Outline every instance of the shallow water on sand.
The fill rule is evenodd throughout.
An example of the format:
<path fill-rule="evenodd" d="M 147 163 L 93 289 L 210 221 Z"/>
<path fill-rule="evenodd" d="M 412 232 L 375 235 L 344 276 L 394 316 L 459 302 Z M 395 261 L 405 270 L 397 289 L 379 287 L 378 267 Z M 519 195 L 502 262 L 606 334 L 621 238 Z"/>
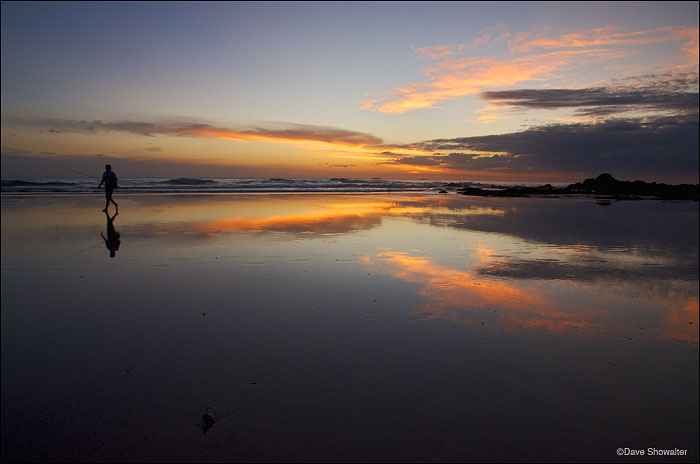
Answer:
<path fill-rule="evenodd" d="M 119 216 L 101 213 L 101 196 L 2 197 L 2 461 L 599 461 L 661 460 L 665 458 L 617 456 L 617 448 L 688 450 L 673 462 L 698 460 L 698 204 L 653 201 L 615 202 L 604 207 L 587 198 L 533 199 L 473 198 L 450 195 L 121 195 Z M 202 417 L 208 407 L 216 420 L 204 434 Z"/>

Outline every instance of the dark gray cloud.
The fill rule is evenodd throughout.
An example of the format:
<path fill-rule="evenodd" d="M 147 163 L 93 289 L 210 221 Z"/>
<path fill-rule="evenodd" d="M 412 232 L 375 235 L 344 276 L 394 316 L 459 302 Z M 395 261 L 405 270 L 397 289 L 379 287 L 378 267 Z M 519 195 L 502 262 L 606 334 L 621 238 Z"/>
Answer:
<path fill-rule="evenodd" d="M 451 153 L 446 155 L 438 154 L 431 156 L 410 156 L 396 159 L 384 164 L 410 165 L 417 166 L 442 166 L 448 169 L 473 170 L 483 170 L 502 169 L 510 167 L 515 157 L 508 155 L 495 155 L 486 157 L 478 154 L 462 153 Z"/>
<path fill-rule="evenodd" d="M 389 164 L 425 166 L 440 166 L 444 169 L 465 170 L 500 170 L 504 172 L 529 172 L 534 173 L 567 172 L 594 175 L 604 172 L 614 172 L 620 178 L 636 177 L 649 180 L 698 182 L 698 73 L 675 75 L 652 75 L 616 81 L 605 87 L 578 89 L 523 89 L 485 92 L 480 95 L 484 100 L 509 105 L 516 108 L 539 109 L 574 108 L 577 114 L 603 119 L 599 124 L 558 124 L 538 126 L 519 132 L 499 135 L 429 140 L 395 148 L 407 148 L 433 152 L 433 156 L 399 156 Z M 621 117 L 621 114 L 631 112 L 646 113 L 647 117 Z M 479 156 L 471 152 L 490 152 L 498 155 L 489 157 Z"/>
<path fill-rule="evenodd" d="M 171 136 L 235 139 L 266 139 L 280 141 L 315 141 L 351 145 L 376 145 L 382 143 L 381 139 L 370 134 L 326 126 L 286 123 L 277 123 L 264 126 L 225 127 L 205 122 L 170 121 L 150 122 L 125 120 L 121 121 L 81 120 L 38 118 L 34 119 L 6 117 L 2 122 L 11 128 L 25 128 L 34 129 L 51 134 L 60 134 L 65 132 L 82 133 L 94 133 L 121 132 L 144 136 L 166 135 Z"/>
<path fill-rule="evenodd" d="M 668 114 L 685 114 L 697 112 L 699 103 L 698 92 L 698 73 L 693 74 L 653 76 L 628 80 L 621 84 L 604 87 L 577 89 L 524 89 L 484 92 L 480 95 L 482 99 L 519 108 L 538 109 L 576 108 L 576 114 L 588 116 L 603 116 L 631 111 L 650 111 Z"/>
<path fill-rule="evenodd" d="M 323 163 L 318 165 L 323 166 L 325 166 L 331 168 L 345 168 L 354 167 L 357 165 L 353 164 L 335 164 Z"/>
<path fill-rule="evenodd" d="M 534 127 L 521 132 L 498 135 L 429 140 L 400 147 L 441 153 L 452 152 L 448 155 L 436 155 L 419 159 L 407 157 L 395 160 L 391 163 L 423 165 L 427 163 L 439 164 L 446 169 L 501 169 L 505 172 L 531 172 L 535 173 L 566 172 L 594 175 L 604 172 L 610 172 L 620 179 L 636 178 L 659 181 L 678 182 L 698 182 L 698 113 L 682 117 L 662 117 L 651 119 L 612 119 L 599 124 L 562 124 Z M 479 157 L 465 152 L 501 153 L 492 157 Z"/>
<path fill-rule="evenodd" d="M 420 166 L 433 166 L 440 165 L 444 157 L 438 155 L 436 156 L 414 156 L 399 158 L 384 164 L 398 164 Z"/>

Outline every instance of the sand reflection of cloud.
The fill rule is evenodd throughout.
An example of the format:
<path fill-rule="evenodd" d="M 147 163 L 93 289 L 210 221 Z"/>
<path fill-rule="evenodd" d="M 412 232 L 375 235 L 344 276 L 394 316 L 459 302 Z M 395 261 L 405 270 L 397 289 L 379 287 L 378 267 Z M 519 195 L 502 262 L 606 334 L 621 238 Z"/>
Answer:
<path fill-rule="evenodd" d="M 214 232 L 247 231 L 290 232 L 339 233 L 370 228 L 381 223 L 381 215 L 390 211 L 394 203 L 386 202 L 348 204 L 344 203 L 330 204 L 294 214 L 284 215 L 274 215 L 262 217 L 233 217 L 198 223 L 196 228 L 199 233 L 206 234 Z"/>
<path fill-rule="evenodd" d="M 472 272 L 449 269 L 435 264 L 430 258 L 413 256 L 399 252 L 383 252 L 372 257 L 366 256 L 362 258 L 362 262 L 376 271 L 383 272 L 406 281 L 423 284 L 419 294 L 426 299 L 427 306 L 423 309 L 432 316 L 462 322 L 468 325 L 477 325 L 483 321 L 483 310 L 492 310 L 499 311 L 499 324 L 506 328 L 512 328 L 524 326 L 543 327 L 555 332 L 560 332 L 572 327 L 577 328 L 590 327 L 594 323 L 576 319 L 574 314 L 566 313 L 558 309 L 556 303 L 535 287 L 519 287 L 508 282 L 482 279 Z"/>
<path fill-rule="evenodd" d="M 380 224 L 382 216 L 419 217 L 429 213 L 465 216 L 470 215 L 503 215 L 504 211 L 489 207 L 473 207 L 455 211 L 440 206 L 443 200 L 418 197 L 407 197 L 399 200 L 349 201 L 345 200 L 321 204 L 309 205 L 307 209 L 291 214 L 259 213 L 197 222 L 194 227 L 194 231 L 204 235 L 213 233 L 243 231 L 254 231 L 303 233 L 344 233 L 356 230 L 365 230 Z"/>
<path fill-rule="evenodd" d="M 523 329 L 544 329 L 551 333 L 572 334 L 585 337 L 603 333 L 626 336 L 640 329 L 632 319 L 627 320 L 607 308 L 623 304 L 629 307 L 628 290 L 622 295 L 614 291 L 607 295 L 598 285 L 558 281 L 541 285 L 521 279 L 517 285 L 512 281 L 484 279 L 475 272 L 450 269 L 436 264 L 429 257 L 414 256 L 401 252 L 390 251 L 362 257 L 361 262 L 369 268 L 405 281 L 420 284 L 419 294 L 426 301 L 419 311 L 431 317 L 445 319 L 470 326 L 486 325 L 495 326 L 506 331 L 519 331 Z M 657 317 L 657 327 L 645 327 L 646 334 L 655 337 L 693 343 L 697 343 L 698 299 L 679 295 L 667 295 L 663 298 L 650 290 L 650 295 L 644 294 L 645 304 L 640 304 L 639 310 Z M 494 260 L 494 250 L 482 246 L 477 249 L 477 258 L 483 263 Z M 599 300 L 597 304 L 590 304 L 593 299 Z"/>
<path fill-rule="evenodd" d="M 699 338 L 699 334 L 698 329 L 700 305 L 697 298 L 690 298 L 672 293 L 663 298 L 659 297 L 659 304 L 667 303 L 666 311 L 657 328 L 651 328 L 652 333 L 657 333 L 660 337 L 678 340 L 693 344 L 698 344 Z"/>

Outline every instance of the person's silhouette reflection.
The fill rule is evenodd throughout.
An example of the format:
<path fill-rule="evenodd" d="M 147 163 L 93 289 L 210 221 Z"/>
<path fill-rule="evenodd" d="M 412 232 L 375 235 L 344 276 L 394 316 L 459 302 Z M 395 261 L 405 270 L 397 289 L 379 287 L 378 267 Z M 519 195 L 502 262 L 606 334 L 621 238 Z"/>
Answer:
<path fill-rule="evenodd" d="M 110 257 L 115 257 L 116 253 L 120 246 L 120 234 L 115 230 L 113 222 L 115 217 L 119 214 L 116 212 L 111 218 L 108 212 L 104 211 L 107 218 L 107 237 L 101 231 L 100 233 L 104 241 L 106 246 L 110 252 Z"/>

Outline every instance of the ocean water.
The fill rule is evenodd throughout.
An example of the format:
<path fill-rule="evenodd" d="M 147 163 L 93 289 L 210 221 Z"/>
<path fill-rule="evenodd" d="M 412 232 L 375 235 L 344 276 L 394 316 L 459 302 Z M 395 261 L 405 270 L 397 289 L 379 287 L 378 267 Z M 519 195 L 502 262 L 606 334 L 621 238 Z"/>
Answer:
<path fill-rule="evenodd" d="M 300 193 L 308 192 L 329 193 L 409 192 L 439 190 L 454 190 L 459 187 L 487 187 L 490 185 L 473 182 L 464 182 L 421 180 L 410 181 L 404 180 L 331 178 L 326 179 L 246 178 L 176 178 L 172 179 L 154 178 L 121 178 L 118 193 Z M 2 180 L 2 193 L 95 193 L 99 178 L 71 177 L 69 178 L 18 178 Z M 540 185 L 538 184 L 520 184 L 524 185 Z M 556 184 L 563 186 L 567 184 Z"/>

